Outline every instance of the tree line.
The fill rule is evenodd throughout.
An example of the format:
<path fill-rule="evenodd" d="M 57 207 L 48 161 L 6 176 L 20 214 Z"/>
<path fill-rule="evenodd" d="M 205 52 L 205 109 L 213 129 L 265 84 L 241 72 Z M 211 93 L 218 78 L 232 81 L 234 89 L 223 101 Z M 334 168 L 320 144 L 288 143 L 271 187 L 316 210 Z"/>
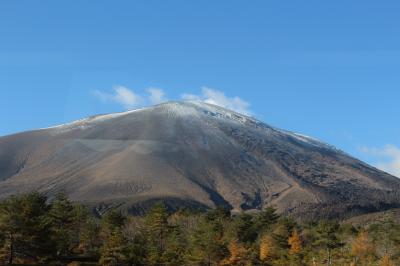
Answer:
<path fill-rule="evenodd" d="M 389 219 L 377 222 L 364 227 L 356 227 L 349 224 L 323 220 L 300 224 L 290 217 L 280 216 L 272 206 L 256 213 L 231 214 L 229 210 L 221 207 L 204 212 L 181 210 L 171 213 L 161 202 L 155 205 L 143 216 L 128 216 L 116 210 L 108 212 L 101 217 L 97 217 L 85 206 L 70 201 L 62 192 L 51 201 L 45 196 L 37 192 L 10 197 L 0 202 L 0 264 L 39 265 L 166 265 L 174 266 L 181 265 L 227 266 L 232 265 L 269 265 L 273 266 L 330 265 L 370 265 L 389 266 L 400 265 L 400 225 Z"/>

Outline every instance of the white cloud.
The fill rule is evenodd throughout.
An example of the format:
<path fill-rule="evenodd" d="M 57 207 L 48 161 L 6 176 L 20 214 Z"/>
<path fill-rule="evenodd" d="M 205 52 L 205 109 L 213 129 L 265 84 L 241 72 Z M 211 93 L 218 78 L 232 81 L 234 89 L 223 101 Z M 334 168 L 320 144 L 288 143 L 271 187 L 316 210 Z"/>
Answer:
<path fill-rule="evenodd" d="M 381 149 L 375 148 L 362 147 L 361 150 L 364 153 L 373 156 L 377 161 L 375 164 L 377 168 L 387 172 L 400 178 L 400 148 L 399 148 L 394 145 L 387 145 Z"/>
<path fill-rule="evenodd" d="M 202 101 L 202 98 L 201 97 L 197 95 L 184 93 L 184 94 L 181 95 L 181 97 L 183 100 L 190 101 Z"/>
<path fill-rule="evenodd" d="M 167 99 L 165 97 L 165 93 L 162 89 L 156 88 L 151 87 L 146 90 L 147 91 L 149 95 L 148 96 L 148 100 L 149 100 L 151 104 L 159 104 L 167 101 Z"/>
<path fill-rule="evenodd" d="M 161 89 L 152 87 L 146 89 L 147 95 L 141 95 L 136 93 L 132 90 L 126 87 L 122 86 L 114 86 L 113 89 L 114 93 L 108 93 L 97 90 L 93 90 L 93 94 L 102 101 L 106 103 L 111 103 L 109 102 L 121 104 L 125 109 L 130 109 L 146 105 L 153 105 L 168 101 L 165 96 L 165 92 Z"/>
<path fill-rule="evenodd" d="M 182 99 L 187 100 L 191 100 L 202 101 L 207 103 L 217 105 L 241 113 L 249 115 L 252 112 L 249 110 L 250 104 L 239 97 L 230 97 L 226 96 L 224 92 L 206 87 L 203 87 L 201 95 L 190 94 L 186 94 L 186 93 L 182 95 Z"/>
<path fill-rule="evenodd" d="M 135 93 L 131 90 L 126 87 L 122 86 L 115 86 L 113 89 L 114 93 L 107 93 L 96 90 L 93 91 L 94 95 L 104 102 L 112 102 L 117 103 L 123 105 L 124 108 L 129 109 L 134 108 L 140 106 L 143 102 L 143 98 L 139 95 Z"/>
<path fill-rule="evenodd" d="M 146 93 L 138 94 L 132 90 L 124 86 L 115 86 L 112 93 L 102 92 L 104 91 L 94 90 L 93 94 L 102 101 L 106 103 L 117 103 L 122 105 L 126 109 L 131 109 L 143 106 L 159 104 L 167 101 L 166 94 L 162 89 L 153 87 L 147 88 Z M 250 115 L 251 111 L 249 110 L 250 104 L 239 97 L 227 97 L 224 92 L 206 87 L 203 87 L 200 95 L 183 93 L 181 97 L 184 100 L 202 101 L 207 103 L 217 105 L 244 114 Z"/>

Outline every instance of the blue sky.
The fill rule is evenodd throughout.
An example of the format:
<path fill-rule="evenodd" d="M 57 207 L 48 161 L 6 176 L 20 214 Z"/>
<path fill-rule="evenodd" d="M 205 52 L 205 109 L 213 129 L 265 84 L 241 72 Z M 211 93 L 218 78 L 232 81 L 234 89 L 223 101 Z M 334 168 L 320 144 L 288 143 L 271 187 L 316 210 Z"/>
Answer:
<path fill-rule="evenodd" d="M 393 1 L 217 1 L 87 1 L 7 1 L 0 1 L 0 135 L 58 124 L 95 114 L 119 111 L 167 99 L 174 100 L 181 99 L 183 94 L 221 101 L 228 106 L 250 112 L 256 117 L 272 125 L 316 137 L 381 168 L 400 175 L 400 35 L 400 1 Z"/>

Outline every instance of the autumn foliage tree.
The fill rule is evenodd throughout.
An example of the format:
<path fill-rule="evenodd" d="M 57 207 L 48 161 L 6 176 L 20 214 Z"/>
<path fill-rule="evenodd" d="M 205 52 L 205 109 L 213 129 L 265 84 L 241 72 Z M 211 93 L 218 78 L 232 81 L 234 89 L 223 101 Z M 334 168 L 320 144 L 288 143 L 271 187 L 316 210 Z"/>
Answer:
<path fill-rule="evenodd" d="M 356 263 L 360 263 L 362 265 L 368 265 L 368 264 L 372 259 L 375 255 L 375 247 L 371 241 L 370 240 L 367 232 L 365 231 L 361 231 L 353 241 L 351 245 L 351 252 L 354 257 Z"/>
<path fill-rule="evenodd" d="M 274 246 L 272 237 L 266 234 L 265 234 L 261 237 L 260 241 L 259 252 L 259 258 L 261 262 L 261 263 L 266 264 L 270 261 L 273 255 L 274 251 Z"/>
<path fill-rule="evenodd" d="M 244 265 L 242 266 L 248 265 L 251 260 L 249 257 L 249 252 L 247 248 L 242 243 L 238 242 L 239 241 L 235 239 L 230 242 L 229 246 L 229 250 L 230 256 L 226 259 L 222 261 L 221 265 Z"/>
<path fill-rule="evenodd" d="M 302 245 L 301 240 L 298 233 L 296 229 L 294 229 L 292 235 L 289 237 L 288 242 L 289 246 L 290 244 L 289 254 L 294 255 L 298 254 L 300 253 L 302 249 Z"/>
<path fill-rule="evenodd" d="M 385 254 L 381 259 L 380 263 L 379 261 L 379 266 L 395 266 L 395 265 L 392 261 L 389 255 L 387 254 Z"/>

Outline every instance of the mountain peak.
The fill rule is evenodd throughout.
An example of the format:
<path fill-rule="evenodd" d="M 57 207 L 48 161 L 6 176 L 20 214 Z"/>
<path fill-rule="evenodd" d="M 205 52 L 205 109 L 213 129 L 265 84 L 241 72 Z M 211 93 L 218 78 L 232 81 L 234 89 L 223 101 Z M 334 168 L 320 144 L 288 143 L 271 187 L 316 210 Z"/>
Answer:
<path fill-rule="evenodd" d="M 114 119 L 129 115 L 136 113 L 153 111 L 154 112 L 164 112 L 172 116 L 183 116 L 187 117 L 194 116 L 198 116 L 201 114 L 206 114 L 215 117 L 230 119 L 234 120 L 238 122 L 245 121 L 249 119 L 256 123 L 256 120 L 247 116 L 219 106 L 204 102 L 190 100 L 192 101 L 169 101 L 156 105 L 144 107 L 116 113 L 104 114 L 96 115 L 63 124 L 40 129 L 41 130 L 45 130 L 49 129 L 56 130 L 63 132 L 79 128 L 84 129 L 89 127 L 106 121 L 110 119 Z"/>
<path fill-rule="evenodd" d="M 31 190 L 38 190 L 51 195 L 63 189 L 72 199 L 97 206 L 117 206 L 135 212 L 158 200 L 163 200 L 171 207 L 183 207 L 208 208 L 224 205 L 236 211 L 261 209 L 273 205 L 283 212 L 289 212 L 299 215 L 346 215 L 359 213 L 383 206 L 399 206 L 400 197 L 397 191 L 400 187 L 400 180 L 367 165 L 324 143 L 310 137 L 272 127 L 254 118 L 207 103 L 187 101 L 183 102 L 170 102 L 125 112 L 95 116 L 51 128 L 0 138 L 0 197 Z"/>

